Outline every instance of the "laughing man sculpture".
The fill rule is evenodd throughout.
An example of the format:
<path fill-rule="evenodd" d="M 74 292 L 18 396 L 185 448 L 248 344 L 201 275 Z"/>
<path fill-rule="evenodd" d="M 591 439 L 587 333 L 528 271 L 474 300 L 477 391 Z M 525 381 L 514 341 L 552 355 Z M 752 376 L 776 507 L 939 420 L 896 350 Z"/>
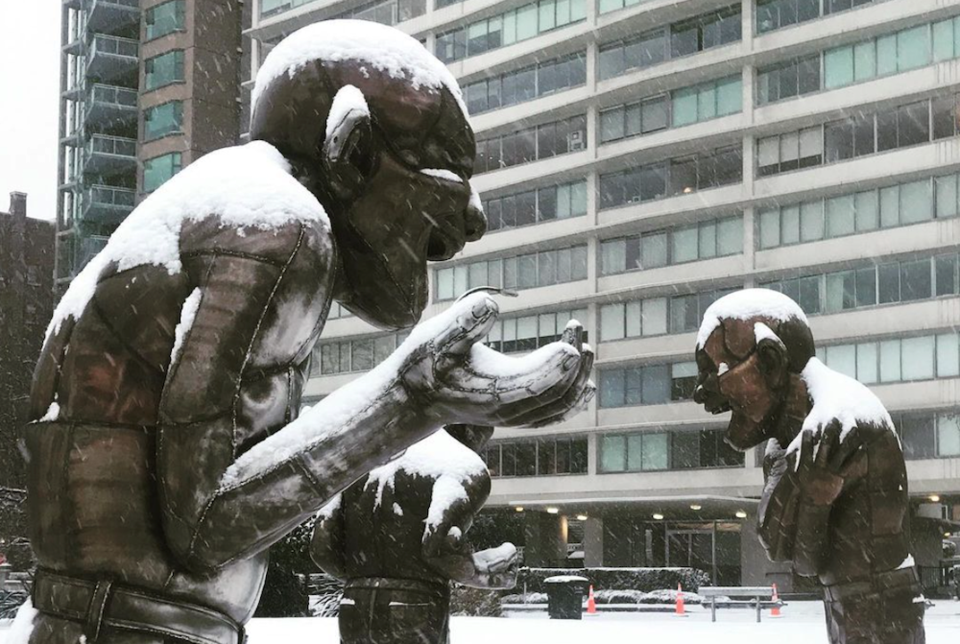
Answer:
<path fill-rule="evenodd" d="M 725 439 L 742 451 L 767 441 L 766 479 L 759 510 L 759 534 L 771 560 L 792 562 L 797 574 L 818 577 L 823 587 L 828 630 L 831 644 L 922 644 L 924 607 L 917 575 L 909 549 L 909 524 L 906 467 L 891 417 L 876 396 L 857 381 L 826 368 L 815 356 L 813 337 L 802 309 L 788 297 L 766 289 L 748 289 L 723 297 L 706 310 L 697 340 L 696 355 L 699 373 L 695 399 L 712 413 L 733 412 Z"/>
<path fill-rule="evenodd" d="M 497 306 L 487 293 L 474 293 L 414 329 L 402 346 L 382 364 L 297 417 L 311 354 L 334 299 L 376 327 L 395 329 L 416 324 L 427 302 L 427 260 L 446 260 L 484 233 L 485 219 L 469 183 L 476 148 L 458 86 L 446 68 L 413 39 L 389 27 L 358 21 L 331 21 L 306 27 L 279 44 L 262 64 L 253 94 L 252 143 L 208 154 L 166 183 L 136 209 L 74 281 L 56 309 L 35 374 L 26 442 L 32 544 L 40 563 L 34 586 L 31 644 L 93 642 L 237 644 L 258 601 L 269 546 L 314 513 L 353 481 L 446 424 L 521 425 L 550 423 L 574 412 L 592 395 L 593 385 L 581 374 L 591 363 L 569 343 L 558 342 L 522 361 L 506 358 L 478 344 L 497 319 Z"/>

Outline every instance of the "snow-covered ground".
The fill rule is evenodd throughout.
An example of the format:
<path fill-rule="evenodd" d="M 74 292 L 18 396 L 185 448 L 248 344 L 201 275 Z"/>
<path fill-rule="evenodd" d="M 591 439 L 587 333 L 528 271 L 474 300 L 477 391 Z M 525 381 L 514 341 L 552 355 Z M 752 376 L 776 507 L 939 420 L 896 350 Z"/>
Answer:
<path fill-rule="evenodd" d="M 546 642 L 553 644 L 581 644 L 588 641 L 600 644 L 631 644 L 638 641 L 667 642 L 709 642 L 713 644 L 744 644 L 774 642 L 778 644 L 818 644 L 827 642 L 822 606 L 819 602 L 791 602 L 784 606 L 782 619 L 770 619 L 766 610 L 762 624 L 754 623 L 755 615 L 751 610 L 719 610 L 717 623 L 711 623 L 708 610 L 692 606 L 687 618 L 678 618 L 670 614 L 602 614 L 585 618 L 579 622 L 547 620 L 543 613 L 503 619 L 454 617 L 452 621 L 452 644 L 488 644 L 492 641 L 504 644 Z M 276 642 L 315 644 L 338 643 L 336 619 L 301 618 L 296 619 L 254 619 L 249 626 L 250 644 L 272 644 Z M 927 612 L 927 644 L 955 644 L 960 641 L 960 602 L 939 601 Z M 4 644 L 4 636 L 9 624 L 0 624 L 0 644 Z"/>

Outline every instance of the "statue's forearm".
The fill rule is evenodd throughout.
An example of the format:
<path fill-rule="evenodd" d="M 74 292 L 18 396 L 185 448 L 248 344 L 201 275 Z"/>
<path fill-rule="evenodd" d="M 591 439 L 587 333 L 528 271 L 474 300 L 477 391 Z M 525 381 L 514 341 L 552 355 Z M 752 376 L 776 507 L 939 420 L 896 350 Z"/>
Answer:
<path fill-rule="evenodd" d="M 188 566 L 208 570 L 264 550 L 328 502 L 331 497 L 367 472 L 385 462 L 442 425 L 428 417 L 418 405 L 412 404 L 405 390 L 393 380 L 371 383 L 373 374 L 368 374 L 325 399 L 292 423 L 255 446 L 228 467 L 208 496 L 167 484 L 167 535 L 173 549 Z M 176 437 L 164 437 L 163 458 L 176 459 Z"/>

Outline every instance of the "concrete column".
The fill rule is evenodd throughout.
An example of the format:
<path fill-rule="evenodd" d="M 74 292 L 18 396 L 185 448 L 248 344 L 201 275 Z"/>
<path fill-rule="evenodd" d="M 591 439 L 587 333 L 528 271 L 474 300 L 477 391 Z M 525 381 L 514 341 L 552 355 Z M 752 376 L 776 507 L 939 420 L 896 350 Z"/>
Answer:
<path fill-rule="evenodd" d="M 742 7 L 741 11 L 742 23 L 742 46 L 744 52 L 749 52 L 753 50 L 753 43 L 755 19 L 754 8 L 755 0 L 742 0 Z"/>
<path fill-rule="evenodd" d="M 545 512 L 538 512 L 533 511 L 524 513 L 525 546 L 524 557 L 526 566 L 537 567 L 555 567 L 562 564 L 566 558 L 567 534 L 566 518 L 559 515 L 552 515 Z"/>
<path fill-rule="evenodd" d="M 589 517 L 584 524 L 584 567 L 599 567 L 604 565 L 603 552 L 604 540 L 603 519 L 596 517 Z"/>

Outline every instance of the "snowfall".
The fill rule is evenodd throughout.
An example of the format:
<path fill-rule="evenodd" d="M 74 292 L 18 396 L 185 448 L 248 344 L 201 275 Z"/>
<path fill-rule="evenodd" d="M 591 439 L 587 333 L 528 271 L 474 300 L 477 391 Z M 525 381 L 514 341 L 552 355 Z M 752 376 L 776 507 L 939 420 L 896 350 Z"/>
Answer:
<path fill-rule="evenodd" d="M 771 618 L 766 610 L 761 623 L 755 623 L 755 611 L 748 609 L 718 609 L 717 623 L 711 623 L 709 610 L 696 606 L 688 607 L 686 618 L 668 613 L 603 613 L 584 617 L 582 621 L 548 620 L 545 613 L 524 614 L 505 618 L 454 617 L 452 621 L 451 644 L 489 644 L 496 641 L 505 644 L 582 644 L 589 641 L 598 644 L 633 644 L 637 642 L 679 643 L 744 644 L 775 642 L 779 644 L 816 644 L 828 642 L 821 603 L 813 601 L 790 601 L 782 608 L 782 618 Z M 320 618 L 253 619 L 248 626 L 249 644 L 273 644 L 280 642 L 314 644 L 335 644 L 339 641 L 336 620 Z M 960 641 L 960 601 L 941 600 L 928 610 L 925 621 L 928 644 L 955 644 Z M 10 623 L 0 622 L 0 644 L 4 644 Z"/>

